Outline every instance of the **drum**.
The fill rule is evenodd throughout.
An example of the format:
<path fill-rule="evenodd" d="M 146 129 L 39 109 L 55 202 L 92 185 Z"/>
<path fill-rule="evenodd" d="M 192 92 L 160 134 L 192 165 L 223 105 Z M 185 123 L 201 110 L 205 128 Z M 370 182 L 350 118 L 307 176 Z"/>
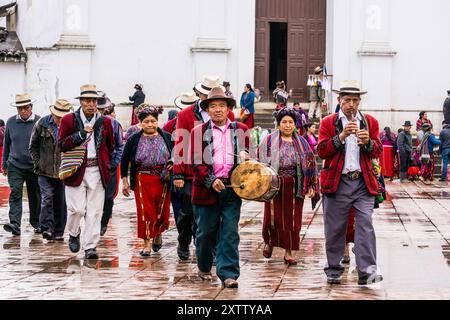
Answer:
<path fill-rule="evenodd" d="M 247 200 L 262 202 L 270 201 L 278 194 L 280 187 L 280 179 L 274 169 L 266 164 L 254 161 L 247 161 L 236 167 L 231 176 L 231 183 L 236 194 L 241 198 Z"/>

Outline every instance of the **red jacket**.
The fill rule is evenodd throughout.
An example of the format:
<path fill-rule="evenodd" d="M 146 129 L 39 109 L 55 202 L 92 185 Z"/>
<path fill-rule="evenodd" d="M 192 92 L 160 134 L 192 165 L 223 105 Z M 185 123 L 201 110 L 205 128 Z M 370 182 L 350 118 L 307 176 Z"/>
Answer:
<path fill-rule="evenodd" d="M 341 144 L 338 136 L 343 130 L 342 122 L 338 118 L 338 114 L 334 114 L 323 119 L 320 125 L 319 136 L 319 143 L 317 149 L 318 156 L 325 160 L 320 175 L 321 192 L 324 194 L 331 194 L 336 193 L 339 185 L 342 171 L 344 166 L 345 158 L 345 145 Z M 369 145 L 361 148 L 360 155 L 360 163 L 365 183 L 371 195 L 377 196 L 378 191 L 378 182 L 371 163 L 371 160 L 379 157 L 382 151 L 382 145 L 379 136 L 379 125 L 377 120 L 373 117 L 366 114 L 367 124 L 365 120 L 361 121 L 361 128 L 365 128 L 369 127 L 370 141 Z"/>
<path fill-rule="evenodd" d="M 102 117 L 104 122 L 100 125 L 99 117 L 94 126 L 94 135 L 97 152 L 99 169 L 103 185 L 106 188 L 111 176 L 110 169 L 110 163 L 114 149 L 114 133 L 111 118 L 107 117 Z M 81 108 L 73 113 L 66 115 L 62 119 L 58 135 L 58 143 L 62 153 L 82 144 L 85 139 L 81 138 L 79 133 L 84 127 L 80 116 Z M 86 168 L 87 152 L 86 153 L 85 160 L 76 173 L 71 177 L 65 180 L 64 181 L 65 185 L 73 187 L 80 186 L 83 180 Z"/>
<path fill-rule="evenodd" d="M 163 126 L 162 130 L 168 133 L 172 134 L 175 130 L 176 126 L 177 118 L 173 118 L 173 119 L 169 121 Z"/>
<path fill-rule="evenodd" d="M 192 193 L 192 204 L 201 205 L 215 205 L 218 200 L 218 194 L 212 187 L 213 182 L 217 179 L 214 174 L 213 165 L 211 165 L 213 157 L 212 152 L 207 151 L 208 147 L 213 143 L 213 139 L 202 138 L 201 148 L 199 147 L 195 148 L 195 138 L 200 137 L 205 137 L 205 133 L 207 130 L 211 130 L 211 121 L 195 127 L 192 131 L 190 138 L 190 158 L 193 164 L 191 165 L 193 174 Z M 234 169 L 238 164 L 238 154 L 242 151 L 249 151 L 249 140 L 248 128 L 246 125 L 239 122 L 232 122 L 232 127 L 236 130 L 232 130 L 234 151 Z M 232 171 L 230 171 L 230 177 Z"/>
<path fill-rule="evenodd" d="M 198 104 L 195 104 L 184 109 L 178 113 L 176 124 L 176 131 L 174 141 L 175 141 L 173 155 L 174 160 L 173 175 L 174 180 L 180 179 L 181 180 L 193 180 L 193 175 L 190 166 L 185 163 L 187 159 L 183 159 L 184 155 L 184 150 L 188 151 L 190 133 L 195 126 L 203 123 L 202 117 L 200 111 Z M 234 113 L 230 110 L 228 114 L 229 121 L 234 121 Z"/>

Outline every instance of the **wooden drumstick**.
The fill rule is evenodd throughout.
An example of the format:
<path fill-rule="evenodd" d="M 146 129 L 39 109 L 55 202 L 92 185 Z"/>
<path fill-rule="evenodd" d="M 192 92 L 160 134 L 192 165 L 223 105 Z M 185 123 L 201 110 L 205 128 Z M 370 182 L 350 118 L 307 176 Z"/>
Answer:
<path fill-rule="evenodd" d="M 242 190 L 246 187 L 244 186 L 246 185 L 242 184 L 238 186 L 236 185 L 225 185 L 226 188 L 240 188 Z"/>

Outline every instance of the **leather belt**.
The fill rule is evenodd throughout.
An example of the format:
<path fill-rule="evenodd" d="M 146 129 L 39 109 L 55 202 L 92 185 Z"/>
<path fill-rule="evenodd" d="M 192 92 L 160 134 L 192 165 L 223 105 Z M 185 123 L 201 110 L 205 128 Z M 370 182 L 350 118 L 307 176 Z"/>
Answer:
<path fill-rule="evenodd" d="M 358 171 L 352 171 L 354 172 L 349 172 L 345 174 L 347 177 L 349 179 L 353 181 L 360 179 L 362 176 L 362 172 Z"/>
<path fill-rule="evenodd" d="M 98 160 L 96 159 L 87 159 L 86 166 L 87 167 L 94 167 L 98 166 Z"/>

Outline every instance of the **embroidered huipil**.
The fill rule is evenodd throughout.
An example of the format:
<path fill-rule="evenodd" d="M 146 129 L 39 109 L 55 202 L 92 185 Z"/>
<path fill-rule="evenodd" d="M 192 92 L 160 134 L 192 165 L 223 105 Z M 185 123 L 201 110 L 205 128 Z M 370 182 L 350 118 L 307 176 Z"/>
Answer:
<path fill-rule="evenodd" d="M 162 136 L 158 135 L 154 136 L 147 136 L 143 135 L 139 141 L 137 149 L 136 160 L 137 170 L 141 172 L 147 172 L 154 175 L 159 175 L 162 171 L 167 162 L 170 158 L 170 154 L 168 149 Z"/>
<path fill-rule="evenodd" d="M 297 173 L 296 172 L 296 166 L 298 161 L 295 149 L 293 142 L 287 142 L 282 139 L 279 152 L 279 172 L 278 172 L 281 177 L 295 177 Z"/>

